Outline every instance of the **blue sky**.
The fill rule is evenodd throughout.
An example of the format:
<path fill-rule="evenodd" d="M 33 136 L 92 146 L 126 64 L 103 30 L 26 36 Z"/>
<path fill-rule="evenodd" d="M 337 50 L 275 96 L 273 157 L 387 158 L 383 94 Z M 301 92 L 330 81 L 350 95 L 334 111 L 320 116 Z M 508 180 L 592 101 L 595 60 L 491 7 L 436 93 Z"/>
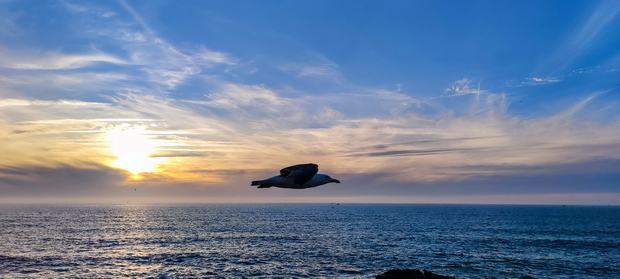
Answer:
<path fill-rule="evenodd" d="M 613 1 L 219 1 L 0 1 L 0 201 L 86 202 L 390 202 L 620 204 L 620 50 L 620 4 Z M 249 181 L 275 175 L 281 167 L 308 162 L 320 164 L 320 170 L 344 182 L 302 191 L 252 188 Z"/>

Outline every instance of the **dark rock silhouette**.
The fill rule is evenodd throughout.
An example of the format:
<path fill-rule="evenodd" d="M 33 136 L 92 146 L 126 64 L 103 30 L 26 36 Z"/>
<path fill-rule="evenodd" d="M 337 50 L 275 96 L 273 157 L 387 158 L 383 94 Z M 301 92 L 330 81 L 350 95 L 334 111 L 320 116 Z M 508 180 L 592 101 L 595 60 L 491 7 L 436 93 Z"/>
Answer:
<path fill-rule="evenodd" d="M 374 278 L 381 279 L 458 279 L 451 276 L 446 276 L 434 274 L 430 271 L 425 270 L 421 271 L 416 269 L 392 269 L 380 275 L 378 275 Z"/>

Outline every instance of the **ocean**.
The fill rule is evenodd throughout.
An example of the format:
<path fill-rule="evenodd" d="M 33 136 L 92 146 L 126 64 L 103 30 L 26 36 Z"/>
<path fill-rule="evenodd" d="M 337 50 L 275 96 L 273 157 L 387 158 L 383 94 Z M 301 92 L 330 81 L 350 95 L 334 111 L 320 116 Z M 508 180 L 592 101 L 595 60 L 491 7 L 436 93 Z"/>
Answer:
<path fill-rule="evenodd" d="M 403 268 L 427 269 L 437 274 L 468 278 L 620 278 L 620 206 L 530 206 L 508 205 L 419 205 L 397 204 L 199 204 L 195 205 L 0 205 L 0 278 L 302 278 L 371 278 L 390 269 Z"/>

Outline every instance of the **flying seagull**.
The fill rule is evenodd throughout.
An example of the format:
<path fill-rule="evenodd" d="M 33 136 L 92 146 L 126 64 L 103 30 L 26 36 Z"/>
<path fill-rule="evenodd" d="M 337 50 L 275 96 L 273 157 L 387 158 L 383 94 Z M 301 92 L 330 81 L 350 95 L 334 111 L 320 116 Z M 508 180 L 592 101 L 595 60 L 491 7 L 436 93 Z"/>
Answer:
<path fill-rule="evenodd" d="M 273 187 L 297 189 L 304 189 L 319 186 L 331 182 L 340 183 L 340 181 L 324 174 L 318 174 L 318 165 L 310 163 L 308 164 L 300 164 L 284 168 L 280 170 L 280 175 L 263 180 L 255 181 L 250 182 L 252 186 L 259 186 L 256 188 L 266 188 Z"/>

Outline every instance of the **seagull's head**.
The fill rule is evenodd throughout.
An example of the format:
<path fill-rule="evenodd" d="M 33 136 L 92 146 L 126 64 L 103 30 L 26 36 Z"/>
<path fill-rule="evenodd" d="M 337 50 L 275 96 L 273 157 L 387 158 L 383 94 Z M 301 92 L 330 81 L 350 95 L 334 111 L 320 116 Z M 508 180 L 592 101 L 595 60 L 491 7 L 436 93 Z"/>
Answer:
<path fill-rule="evenodd" d="M 337 179 L 335 179 L 331 177 L 328 175 L 324 175 L 323 180 L 326 182 L 324 183 L 329 183 L 333 182 L 335 183 L 339 183 L 341 182 Z"/>

